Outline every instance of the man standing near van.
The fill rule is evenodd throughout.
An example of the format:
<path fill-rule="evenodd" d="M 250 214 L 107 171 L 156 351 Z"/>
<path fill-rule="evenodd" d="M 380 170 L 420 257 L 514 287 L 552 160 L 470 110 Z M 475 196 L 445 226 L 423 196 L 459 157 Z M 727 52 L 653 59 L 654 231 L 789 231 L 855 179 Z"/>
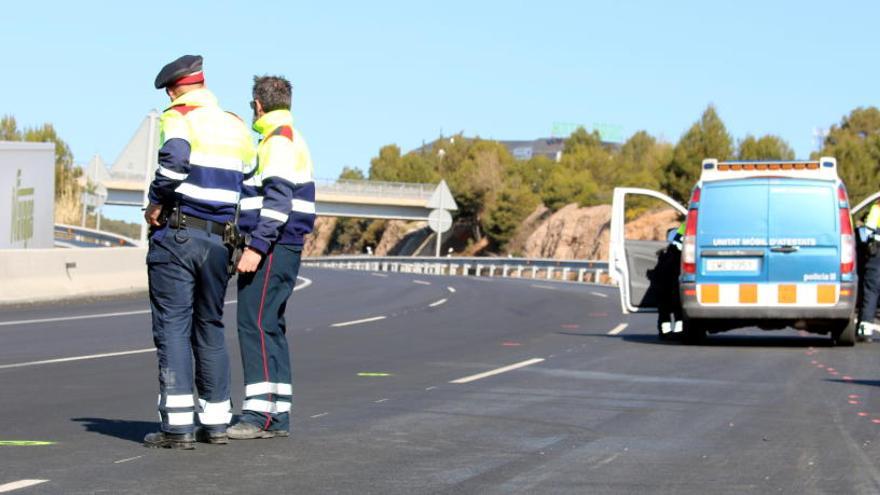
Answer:
<path fill-rule="evenodd" d="M 874 322 L 878 300 L 880 300 L 880 204 L 875 202 L 871 207 L 864 224 L 868 231 L 867 250 L 867 255 L 864 273 L 862 302 L 859 313 L 859 319 L 858 336 L 863 340 L 871 340 L 872 334 L 880 329 Z"/>
<path fill-rule="evenodd" d="M 290 357 L 286 335 L 285 308 L 296 282 L 305 235 L 312 231 L 315 218 L 315 191 L 312 162 L 305 140 L 294 128 L 291 113 L 291 84 L 282 77 L 264 76 L 254 78 L 252 108 L 254 112 L 254 129 L 262 136 L 257 151 L 257 166 L 254 175 L 244 181 L 240 226 L 247 239 L 247 246 L 238 265 L 238 332 L 244 373 L 245 397 L 239 422 L 227 428 L 228 436 L 234 439 L 250 439 L 288 436 L 292 393 Z"/>
<path fill-rule="evenodd" d="M 658 311 L 658 328 L 660 337 L 665 338 L 674 333 L 679 335 L 683 330 L 682 320 L 682 309 L 679 291 L 679 282 L 682 245 L 686 225 L 683 221 L 671 237 L 667 246 L 659 258 L 654 272 L 655 284 L 658 289 L 657 297 Z"/>

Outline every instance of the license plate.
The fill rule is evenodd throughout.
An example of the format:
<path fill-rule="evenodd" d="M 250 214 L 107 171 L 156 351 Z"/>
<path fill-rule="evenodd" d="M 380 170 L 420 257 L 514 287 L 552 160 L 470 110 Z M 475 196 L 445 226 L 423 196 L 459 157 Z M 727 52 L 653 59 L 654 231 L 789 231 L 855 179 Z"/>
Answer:
<path fill-rule="evenodd" d="M 758 259 L 708 259 L 706 262 L 706 270 L 709 272 L 754 272 L 758 271 Z"/>

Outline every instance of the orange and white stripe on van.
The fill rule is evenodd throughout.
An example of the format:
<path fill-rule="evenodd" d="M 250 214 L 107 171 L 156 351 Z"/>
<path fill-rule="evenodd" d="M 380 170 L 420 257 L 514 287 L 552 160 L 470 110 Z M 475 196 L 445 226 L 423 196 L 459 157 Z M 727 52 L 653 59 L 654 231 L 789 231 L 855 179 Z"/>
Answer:
<path fill-rule="evenodd" d="M 772 306 L 812 307 L 819 306 L 832 306 L 838 303 L 840 295 L 839 284 L 787 283 L 775 283 L 753 284 L 744 283 L 740 284 L 697 284 L 697 299 L 700 305 L 733 307 L 754 305 L 763 307 Z"/>

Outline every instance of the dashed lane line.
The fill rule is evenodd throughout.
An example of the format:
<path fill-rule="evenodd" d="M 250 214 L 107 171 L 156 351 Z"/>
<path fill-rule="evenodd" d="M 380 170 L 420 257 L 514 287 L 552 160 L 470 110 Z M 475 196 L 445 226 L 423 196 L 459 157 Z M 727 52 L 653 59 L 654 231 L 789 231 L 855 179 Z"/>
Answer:
<path fill-rule="evenodd" d="M 606 333 L 609 335 L 617 335 L 621 333 L 627 328 L 628 324 L 624 323 L 621 323 Z"/>
<path fill-rule="evenodd" d="M 413 283 L 421 285 L 432 285 L 430 282 L 421 280 L 413 280 Z"/>
<path fill-rule="evenodd" d="M 374 401 L 374 403 L 383 403 L 388 401 L 390 399 L 386 398 L 384 398 Z"/>
<path fill-rule="evenodd" d="M 543 358 L 534 358 L 528 360 L 506 366 L 485 372 L 457 379 L 449 382 L 455 384 L 463 384 L 500 374 L 535 364 L 545 361 Z"/>
<path fill-rule="evenodd" d="M 429 307 L 436 307 L 441 305 L 447 302 L 448 301 L 445 297 L 444 299 L 439 300 L 430 304 Z"/>
<path fill-rule="evenodd" d="M 24 320 L 8 321 L 0 322 L 0 327 L 5 326 L 9 326 L 67 321 L 90 319 L 110 318 L 114 317 L 150 314 L 150 309 L 139 310 L 82 315 Z M 295 286 L 294 291 L 305 289 L 312 284 L 312 280 L 304 277 L 297 277 L 303 282 Z M 224 302 L 228 305 L 237 304 L 237 299 L 231 299 Z"/>
<path fill-rule="evenodd" d="M 560 290 L 556 287 L 555 287 L 547 285 L 535 284 L 531 284 L 530 286 L 534 288 L 544 289 L 549 290 Z"/>
<path fill-rule="evenodd" d="M 376 273 L 374 272 L 369 274 L 372 276 L 384 278 L 388 278 L 389 276 L 388 274 L 380 273 Z"/>
<path fill-rule="evenodd" d="M 455 288 L 450 286 L 451 287 L 447 287 L 448 291 L 451 293 L 455 293 L 456 291 L 456 289 Z"/>
<path fill-rule="evenodd" d="M 53 359 L 36 361 L 10 364 L 4 365 L 0 365 L 0 369 L 7 369 L 25 367 L 47 364 L 52 364 L 103 358 L 140 354 L 144 353 L 155 352 L 156 348 L 149 348 L 147 349 L 143 349 L 128 351 L 117 352 L 97 354 L 64 358 Z"/>
<path fill-rule="evenodd" d="M 0 493 L 5 493 L 24 488 L 26 488 L 44 483 L 50 480 L 28 479 L 24 479 L 17 481 L 0 485 Z"/>
<path fill-rule="evenodd" d="M 310 418 L 314 419 L 326 416 L 330 413 L 327 412 L 322 412 L 324 413 L 321 413 L 310 416 Z"/>
<path fill-rule="evenodd" d="M 607 298 L 608 296 L 609 295 L 599 292 L 592 291 L 589 293 L 595 296 L 603 298 Z"/>
<path fill-rule="evenodd" d="M 336 323 L 329 325 L 332 327 L 344 327 L 349 326 L 371 322 L 383 320 L 387 318 L 386 316 L 378 316 L 356 320 L 344 322 Z"/>
<path fill-rule="evenodd" d="M 114 464 L 119 464 L 128 462 L 144 457 L 142 456 L 134 456 L 136 457 L 127 458 L 115 461 L 114 460 Z"/>

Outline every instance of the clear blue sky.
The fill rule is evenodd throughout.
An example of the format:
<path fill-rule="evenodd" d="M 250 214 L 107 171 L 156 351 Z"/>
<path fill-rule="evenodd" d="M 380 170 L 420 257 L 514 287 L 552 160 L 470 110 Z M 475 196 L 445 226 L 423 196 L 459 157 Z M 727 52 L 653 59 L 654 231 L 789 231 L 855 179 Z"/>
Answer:
<path fill-rule="evenodd" d="M 309 142 L 319 177 L 336 177 L 344 165 L 369 168 L 369 161 L 383 144 L 397 143 L 406 151 L 444 134 L 459 132 L 497 139 L 524 139 L 549 136 L 554 122 L 607 123 L 621 127 L 625 137 L 642 128 L 673 143 L 712 102 L 735 138 L 773 132 L 788 141 L 802 158 L 814 148 L 813 129 L 837 123 L 851 108 L 880 104 L 880 39 L 877 35 L 879 2 L 750 1 L 728 2 L 685 1 L 525 2 L 509 1 L 383 2 L 202 1 L 85 2 L 5 2 L 0 20 L 0 41 L 5 48 L 0 75 L 0 113 L 12 114 L 26 127 L 51 121 L 72 148 L 77 162 L 84 163 L 96 152 L 112 163 L 149 109 L 164 107 L 166 99 L 151 83 L 163 64 L 187 52 L 204 55 L 207 81 L 225 107 L 247 117 L 252 75 L 281 73 L 293 81 L 295 122 Z"/>

